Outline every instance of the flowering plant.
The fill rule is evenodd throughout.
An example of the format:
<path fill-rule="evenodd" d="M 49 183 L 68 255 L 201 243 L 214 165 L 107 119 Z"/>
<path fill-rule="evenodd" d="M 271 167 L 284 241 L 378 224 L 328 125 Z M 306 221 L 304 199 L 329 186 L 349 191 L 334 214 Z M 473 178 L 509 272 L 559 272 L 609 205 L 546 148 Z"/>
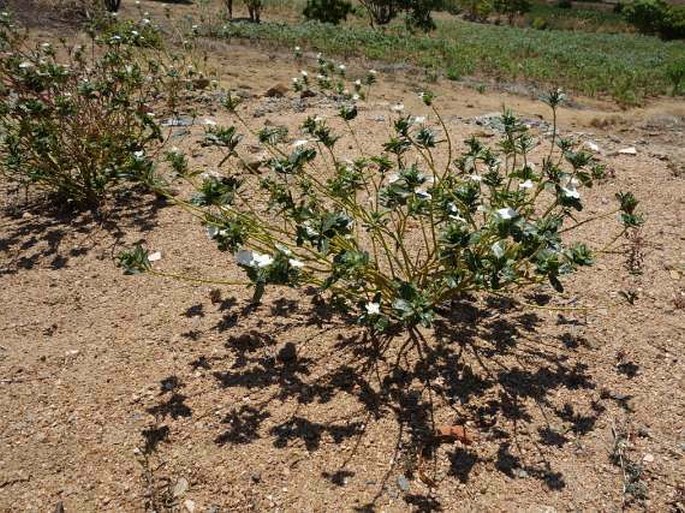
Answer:
<path fill-rule="evenodd" d="M 254 289 L 253 302 L 258 303 L 268 285 L 313 285 L 355 314 L 359 322 L 378 332 L 400 324 L 413 331 L 418 325 L 430 326 L 443 304 L 474 290 L 503 293 L 546 281 L 557 291 L 563 291 L 561 277 L 593 262 L 593 253 L 585 243 L 570 240 L 570 231 L 594 219 L 617 216 L 621 227 L 609 246 L 626 230 L 643 222 L 631 193 L 620 193 L 617 209 L 593 218 L 578 218 L 583 209 L 581 190 L 604 177 L 604 167 L 591 155 L 557 134 L 556 113 L 564 94 L 553 90 L 546 99 L 555 114 L 549 149 L 534 162 L 533 153 L 540 155 L 540 143 L 512 113 L 505 111 L 501 117 L 502 138 L 494 149 L 472 136 L 460 154 L 435 104 L 433 93 L 420 94 L 432 121 L 405 113 L 402 104 L 392 107 L 391 134 L 376 153 L 359 143 L 352 125 L 358 114 L 361 88 L 351 91 L 344 88 L 345 69 L 319 58 L 317 82 L 339 103 L 338 115 L 358 155 L 352 159 L 342 159 L 336 152 L 343 134 L 336 132 L 325 118 L 308 116 L 300 126 L 302 138 L 291 142 L 284 127 L 267 126 L 254 132 L 236 108 L 237 102 L 228 94 L 224 103 L 249 134 L 256 136 L 270 157 L 261 164 L 262 175 L 241 176 L 240 134 L 235 126 L 211 129 L 225 134 L 219 140 L 225 155 L 220 162 L 234 165 L 228 175 L 205 175 L 192 201 L 194 213 L 202 218 L 209 236 L 224 251 L 231 251 Z M 138 260 L 126 252 L 124 263 L 129 270 L 150 270 L 144 251 L 138 250 Z M 174 156 L 174 171 L 185 177 L 193 176 L 184 157 Z M 313 86 L 309 73 L 303 72 L 294 81 L 301 89 Z"/>

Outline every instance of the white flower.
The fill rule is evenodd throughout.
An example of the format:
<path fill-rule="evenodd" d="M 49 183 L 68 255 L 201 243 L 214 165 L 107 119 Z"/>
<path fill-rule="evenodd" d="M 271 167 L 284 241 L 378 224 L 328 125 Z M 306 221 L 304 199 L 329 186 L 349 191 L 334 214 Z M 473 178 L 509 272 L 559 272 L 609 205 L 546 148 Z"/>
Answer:
<path fill-rule="evenodd" d="M 260 254 L 255 252 L 254 255 L 253 260 L 254 258 L 254 263 L 259 267 L 264 267 L 269 266 L 272 262 L 273 264 L 273 259 L 270 255 L 266 254 Z"/>
<path fill-rule="evenodd" d="M 404 110 L 404 105 L 401 103 L 397 103 L 391 107 L 391 110 L 394 112 L 400 112 Z"/>
<path fill-rule="evenodd" d="M 299 83 L 299 78 L 297 77 L 293 77 L 292 80 L 292 82 L 296 84 Z"/>
<path fill-rule="evenodd" d="M 569 184 L 569 186 L 565 187 L 561 187 L 561 190 L 564 196 L 568 198 L 576 199 L 580 199 L 580 194 L 574 185 Z"/>
<path fill-rule="evenodd" d="M 133 155 L 135 159 L 140 160 L 143 158 L 144 158 L 145 153 L 143 150 L 133 151 Z"/>
<path fill-rule="evenodd" d="M 290 266 L 296 268 L 303 268 L 305 265 L 302 261 L 295 259 L 290 258 L 289 261 Z"/>
<path fill-rule="evenodd" d="M 301 51 L 301 47 L 299 46 L 295 46 L 294 48 L 295 52 L 299 52 Z"/>
<path fill-rule="evenodd" d="M 509 207 L 505 208 L 499 209 L 496 212 L 499 217 L 504 220 L 509 220 L 514 218 L 518 216 L 518 213 L 513 209 Z"/>
<path fill-rule="evenodd" d="M 320 73 L 316 75 L 317 80 L 324 80 L 326 77 Z"/>
<path fill-rule="evenodd" d="M 475 182 L 481 182 L 482 180 L 482 176 L 475 174 L 469 175 L 469 179 Z"/>
<path fill-rule="evenodd" d="M 19 66 L 20 69 L 27 69 L 33 67 L 33 65 L 32 63 L 28 61 L 25 61 L 19 64 Z"/>
<path fill-rule="evenodd" d="M 217 125 L 217 122 L 209 118 L 205 118 L 203 122 L 204 125 L 214 126 Z"/>
<path fill-rule="evenodd" d="M 131 33 L 131 35 L 135 36 L 134 37 L 139 35 L 139 32 L 135 30 L 132 30 Z"/>
<path fill-rule="evenodd" d="M 358 79 L 354 82 L 355 86 L 361 86 L 362 84 L 360 79 Z"/>
<path fill-rule="evenodd" d="M 151 23 L 150 19 L 146 18 L 142 18 L 140 23 L 143 25 L 147 25 Z"/>
<path fill-rule="evenodd" d="M 213 225 L 208 225 L 207 228 L 207 234 L 210 239 L 214 239 L 220 233 L 220 229 L 217 226 Z"/>
<path fill-rule="evenodd" d="M 365 307 L 367 314 L 372 315 L 379 315 L 380 313 L 380 304 L 375 302 L 370 302 L 365 305 Z"/>
<path fill-rule="evenodd" d="M 426 191 L 422 189 L 417 189 L 416 191 L 416 195 L 421 199 L 428 200 L 432 198 L 432 195 Z"/>
<path fill-rule="evenodd" d="M 425 122 L 426 118 L 423 116 L 417 116 L 412 118 L 412 124 L 422 124 Z"/>
<path fill-rule="evenodd" d="M 112 41 L 116 42 L 121 41 L 121 37 L 119 35 L 115 35 L 111 37 L 111 41 Z"/>
<path fill-rule="evenodd" d="M 320 52 L 316 54 L 318 55 L 316 56 L 317 60 L 321 60 L 322 58 L 322 53 Z"/>
<path fill-rule="evenodd" d="M 251 267 L 259 267 L 259 268 L 268 266 L 273 262 L 273 258 L 267 254 L 262 254 L 248 250 L 240 250 L 235 254 L 236 262 L 240 265 Z"/>
<path fill-rule="evenodd" d="M 41 44 L 41 46 L 43 49 L 47 49 L 51 48 L 51 44 L 47 42 L 45 42 Z"/>
<path fill-rule="evenodd" d="M 519 183 L 519 188 L 524 189 L 530 189 L 534 187 L 534 184 L 531 179 L 528 179 L 526 180 L 520 184 Z"/>
<path fill-rule="evenodd" d="M 196 30 L 200 27 L 196 24 L 192 25 L 192 30 Z"/>
<path fill-rule="evenodd" d="M 340 64 L 338 67 L 340 71 L 345 71 L 346 67 L 344 64 Z"/>
<path fill-rule="evenodd" d="M 301 70 L 300 73 L 303 77 L 307 77 L 308 76 L 308 72 L 304 70 Z"/>
<path fill-rule="evenodd" d="M 369 74 L 374 75 L 378 74 L 376 73 L 378 72 L 374 69 L 370 69 L 369 72 Z"/>
<path fill-rule="evenodd" d="M 301 139 L 297 140 L 292 143 L 292 147 L 295 148 L 301 147 L 308 144 L 309 142 L 309 140 L 305 139 Z"/>
<path fill-rule="evenodd" d="M 360 99 L 360 95 L 355 93 L 356 94 L 352 95 L 352 100 L 354 101 L 358 101 Z"/>

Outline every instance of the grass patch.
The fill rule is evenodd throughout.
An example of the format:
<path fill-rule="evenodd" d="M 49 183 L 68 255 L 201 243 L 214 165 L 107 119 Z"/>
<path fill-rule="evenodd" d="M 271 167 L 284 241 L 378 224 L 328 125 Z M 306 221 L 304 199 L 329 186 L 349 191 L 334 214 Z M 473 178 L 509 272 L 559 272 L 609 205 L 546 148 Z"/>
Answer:
<path fill-rule="evenodd" d="M 359 57 L 375 61 L 410 64 L 449 72 L 453 76 L 479 76 L 504 81 L 523 81 L 540 87 L 560 86 L 574 92 L 592 96 L 609 95 L 621 103 L 634 104 L 649 96 L 666 94 L 672 89 L 667 71 L 672 62 L 682 59 L 685 55 L 685 44 L 681 42 L 663 42 L 656 38 L 631 34 L 603 34 L 563 31 L 545 31 L 469 23 L 458 19 L 438 20 L 438 29 L 430 35 L 413 34 L 398 26 L 382 31 L 361 27 L 334 27 L 311 22 L 299 24 L 265 23 L 261 24 L 231 23 L 210 29 L 208 34 L 224 38 L 246 40 L 290 48 L 297 45 L 344 59 Z"/>

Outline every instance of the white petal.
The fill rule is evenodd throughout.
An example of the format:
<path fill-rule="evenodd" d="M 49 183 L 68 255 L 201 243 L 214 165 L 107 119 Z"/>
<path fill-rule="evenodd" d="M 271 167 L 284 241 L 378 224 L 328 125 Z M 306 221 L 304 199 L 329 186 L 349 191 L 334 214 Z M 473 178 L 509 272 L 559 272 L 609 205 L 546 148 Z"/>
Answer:
<path fill-rule="evenodd" d="M 520 184 L 519 183 L 519 188 L 524 189 L 530 189 L 534 187 L 534 183 L 529 179 L 527 179 L 527 180 Z"/>
<path fill-rule="evenodd" d="M 372 315 L 376 315 L 380 314 L 380 303 L 370 302 L 365 305 L 365 308 L 367 312 L 367 314 Z"/>
<path fill-rule="evenodd" d="M 507 220 L 515 218 L 518 214 L 515 210 L 509 207 L 505 208 L 504 208 L 497 210 L 497 215 L 502 218 L 502 219 Z"/>
<path fill-rule="evenodd" d="M 572 186 L 568 186 L 570 187 L 561 187 L 562 192 L 564 196 L 570 198 L 578 199 L 580 198 L 580 194 L 576 188 Z"/>
<path fill-rule="evenodd" d="M 252 251 L 246 250 L 239 250 L 235 255 L 236 262 L 240 265 L 248 266 L 252 266 L 254 262 L 254 256 Z"/>
<path fill-rule="evenodd" d="M 259 267 L 267 267 L 273 263 L 273 259 L 270 255 L 266 254 L 260 254 L 255 252 L 253 258 L 254 263 Z"/>
<path fill-rule="evenodd" d="M 289 263 L 291 267 L 298 268 L 302 268 L 306 265 L 301 261 L 296 259 L 289 259 Z"/>

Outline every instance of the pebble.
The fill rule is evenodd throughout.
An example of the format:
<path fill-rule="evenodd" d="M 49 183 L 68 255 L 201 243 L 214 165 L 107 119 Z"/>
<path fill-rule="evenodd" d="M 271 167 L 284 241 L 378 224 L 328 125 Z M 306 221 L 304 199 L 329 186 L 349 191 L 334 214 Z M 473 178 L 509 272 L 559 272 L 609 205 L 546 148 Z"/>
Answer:
<path fill-rule="evenodd" d="M 404 492 L 408 492 L 410 488 L 410 483 L 408 479 L 403 475 L 400 475 L 397 479 L 397 483 L 399 488 Z"/>
<path fill-rule="evenodd" d="M 654 462 L 655 458 L 653 455 L 648 453 L 649 454 L 645 454 L 643 458 L 643 462 L 647 463 L 651 463 Z"/>
<path fill-rule="evenodd" d="M 187 511 L 189 513 L 194 513 L 196 508 L 196 506 L 195 502 L 189 499 L 187 499 L 184 503 L 184 507 Z"/>
<path fill-rule="evenodd" d="M 635 147 L 629 147 L 627 148 L 619 149 L 617 153 L 623 155 L 637 155 L 637 151 Z"/>
<path fill-rule="evenodd" d="M 183 478 L 179 478 L 176 484 L 173 489 L 173 497 L 182 497 L 186 492 L 188 488 L 189 484 L 187 479 Z"/>

